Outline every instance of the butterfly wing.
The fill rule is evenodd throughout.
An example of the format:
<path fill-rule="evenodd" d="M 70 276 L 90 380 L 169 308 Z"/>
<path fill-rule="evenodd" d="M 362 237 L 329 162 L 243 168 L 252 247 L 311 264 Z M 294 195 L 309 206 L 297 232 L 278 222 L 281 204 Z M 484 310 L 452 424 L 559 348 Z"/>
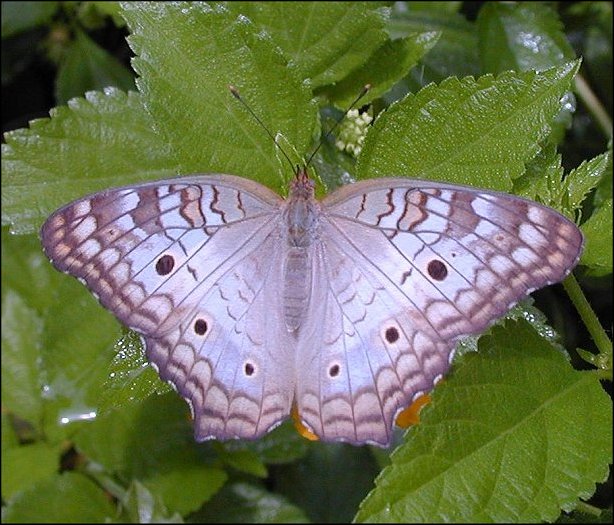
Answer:
<path fill-rule="evenodd" d="M 76 201 L 55 212 L 41 228 L 43 248 L 57 269 L 77 277 L 123 323 L 143 335 L 148 359 L 159 371 L 161 378 L 171 383 L 189 403 L 195 419 L 195 433 L 198 440 L 213 438 L 254 438 L 264 434 L 288 415 L 294 390 L 290 344 L 282 344 L 288 335 L 275 310 L 266 307 L 279 299 L 274 297 L 282 256 L 277 228 L 281 198 L 257 183 L 233 176 L 194 176 L 109 190 Z"/>
<path fill-rule="evenodd" d="M 303 422 L 323 440 L 389 445 L 394 417 L 420 394 L 430 391 L 435 382 L 447 371 L 456 341 L 463 336 L 479 333 L 523 297 L 535 289 L 563 279 L 580 258 L 583 236 L 574 224 L 555 211 L 515 196 L 463 187 L 403 179 L 375 179 L 343 187 L 323 200 L 317 276 L 312 299 L 314 306 L 313 324 L 306 327 L 297 350 L 305 364 L 297 384 L 297 407 Z"/>

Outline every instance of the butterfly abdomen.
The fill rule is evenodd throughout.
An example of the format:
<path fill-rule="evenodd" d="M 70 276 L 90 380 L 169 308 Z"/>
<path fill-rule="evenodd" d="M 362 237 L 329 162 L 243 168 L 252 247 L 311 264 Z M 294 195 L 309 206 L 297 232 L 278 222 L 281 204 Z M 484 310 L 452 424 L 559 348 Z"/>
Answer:
<path fill-rule="evenodd" d="M 309 303 L 311 287 L 311 276 L 312 272 L 311 251 L 309 248 L 295 248 L 289 248 L 284 261 L 283 276 L 283 308 L 285 324 L 289 332 L 295 332 L 299 328 L 301 321 L 307 315 Z"/>

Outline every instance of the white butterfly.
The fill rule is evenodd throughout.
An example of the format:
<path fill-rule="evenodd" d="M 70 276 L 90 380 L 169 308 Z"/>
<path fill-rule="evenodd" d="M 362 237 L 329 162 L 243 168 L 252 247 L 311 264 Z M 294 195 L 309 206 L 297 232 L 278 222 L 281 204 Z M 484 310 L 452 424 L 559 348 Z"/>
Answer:
<path fill-rule="evenodd" d="M 485 190 L 402 178 L 380 178 L 344 186 L 318 202 L 314 197 L 313 183 L 303 170 L 296 175 L 286 200 L 256 182 L 230 175 L 198 175 L 107 190 L 76 201 L 53 213 L 41 231 L 44 250 L 57 268 L 80 279 L 120 321 L 142 335 L 150 363 L 188 402 L 193 413 L 196 440 L 261 437 L 288 417 L 294 403 L 301 422 L 322 440 L 388 446 L 395 416 L 421 394 L 427 393 L 448 369 L 457 339 L 483 330 L 529 292 L 565 278 L 578 261 L 584 242 L 579 228 L 556 211 L 517 197 Z"/>

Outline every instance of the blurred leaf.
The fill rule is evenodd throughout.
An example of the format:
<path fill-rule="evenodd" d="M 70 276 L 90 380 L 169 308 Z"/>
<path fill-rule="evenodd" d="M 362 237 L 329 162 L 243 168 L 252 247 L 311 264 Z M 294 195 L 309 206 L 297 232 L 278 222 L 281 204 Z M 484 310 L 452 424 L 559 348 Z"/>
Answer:
<path fill-rule="evenodd" d="M 391 466 L 382 471 L 376 482 L 376 488 L 362 504 L 356 517 L 356 521 L 421 522 L 518 522 L 555 521 L 561 509 L 569 511 L 576 506 L 579 498 L 588 498 L 595 489 L 595 483 L 605 480 L 612 457 L 612 405 L 594 373 L 574 371 L 564 357 L 522 321 L 494 327 L 490 335 L 480 339 L 480 352 L 466 354 L 458 363 L 452 375 L 435 392 L 432 403 L 421 414 L 421 423 L 408 431 L 406 443 L 393 453 Z"/>
<path fill-rule="evenodd" d="M 152 492 L 139 481 L 133 480 L 122 502 L 124 508 L 130 519 L 130 523 L 184 523 L 181 517 L 177 512 L 170 516 L 166 508 Z"/>
<path fill-rule="evenodd" d="M 2 2 L 1 7 L 1 31 L 2 39 L 4 39 L 33 28 L 50 23 L 60 3 L 53 1 L 15 1 L 11 2 Z"/>
<path fill-rule="evenodd" d="M 387 26 L 392 38 L 404 38 L 415 32 L 434 31 L 441 34 L 436 44 L 420 61 L 421 65 L 412 70 L 402 91 L 403 96 L 410 91 L 416 91 L 430 82 L 439 82 L 452 75 L 461 77 L 480 74 L 475 24 L 457 12 L 458 4 L 454 2 L 415 2 L 395 2 L 392 8 L 392 13 Z"/>
<path fill-rule="evenodd" d="M 57 447 L 52 447 L 45 443 L 34 443 L 15 447 L 2 454 L 2 495 L 3 501 L 8 501 L 21 491 L 28 490 L 35 484 L 43 480 L 51 477 L 59 471 L 60 452 Z"/>
<path fill-rule="evenodd" d="M 360 104 L 364 105 L 387 92 L 393 84 L 403 77 L 417 64 L 418 60 L 435 45 L 440 35 L 437 31 L 413 34 L 405 38 L 387 42 L 375 52 L 363 66 L 352 72 L 342 80 L 332 85 L 324 86 L 318 93 L 326 97 L 339 108 L 346 109 L 354 100 L 364 85 L 371 84 L 372 88 L 361 100 Z"/>
<path fill-rule="evenodd" d="M 288 502 L 284 497 L 269 492 L 258 486 L 244 482 L 236 482 L 225 486 L 212 500 L 197 513 L 189 517 L 187 523 L 310 523 L 303 511 Z"/>
<path fill-rule="evenodd" d="M 2 519 L 3 523 L 100 523 L 113 520 L 116 510 L 106 494 L 100 488 L 87 478 L 77 473 L 66 472 L 40 481 L 24 491 L 16 495 L 3 509 Z"/>
<path fill-rule="evenodd" d="M 259 440 L 253 441 L 232 440 L 224 443 L 224 448 L 229 452 L 246 450 L 256 455 L 263 463 L 270 464 L 280 464 L 289 463 L 305 456 L 309 449 L 310 442 L 299 435 L 291 421 L 286 421 Z"/>
<path fill-rule="evenodd" d="M 42 421 L 41 382 L 38 366 L 39 346 L 42 330 L 41 318 L 33 310 L 28 307 L 20 296 L 12 290 L 8 290 L 3 294 L 2 307 L 2 404 L 4 409 L 8 410 L 36 426 L 40 425 Z"/>
<path fill-rule="evenodd" d="M 234 449 L 224 446 L 224 444 L 218 444 L 216 450 L 220 458 L 227 464 L 237 470 L 261 478 L 267 477 L 268 472 L 266 467 L 254 451 L 247 449 Z"/>
<path fill-rule="evenodd" d="M 575 54 L 565 36 L 562 25 L 556 12 L 544 2 L 527 2 L 511 3 L 493 2 L 485 4 L 480 10 L 477 21 L 480 55 L 483 71 L 497 73 L 507 70 L 515 70 L 526 71 L 530 70 L 543 71 L 557 65 L 561 65 L 574 59 Z"/>
<path fill-rule="evenodd" d="M 228 475 L 219 468 L 211 466 L 211 458 L 206 457 L 205 450 L 195 442 L 187 404 L 173 392 L 162 396 L 152 396 L 140 404 L 127 405 L 118 410 L 108 413 L 83 427 L 74 438 L 78 450 L 91 460 L 103 466 L 106 471 L 126 479 L 137 479 L 149 490 L 158 497 L 168 511 L 183 514 L 194 511 L 220 489 Z M 114 438 L 109 440 L 109 434 Z"/>
<path fill-rule="evenodd" d="M 274 489 L 305 510 L 309 518 L 316 523 L 341 523 L 350 521 L 359 503 L 371 488 L 373 479 L 379 470 L 375 461 L 366 447 L 359 448 L 344 444 L 325 444 L 313 441 L 303 461 L 273 468 L 275 483 Z M 312 503 L 319 502 L 318 506 Z"/>
<path fill-rule="evenodd" d="M 40 435 L 44 435 L 51 442 L 63 438 L 70 428 L 70 424 L 91 418 L 108 364 L 118 325 L 109 313 L 101 309 L 94 299 L 83 292 L 82 286 L 74 280 L 55 272 L 47 262 L 36 238 L 3 235 L 3 358 L 2 362 L 3 400 L 7 408 L 32 424 Z"/>
<path fill-rule="evenodd" d="M 533 158 L 540 149 L 539 142 L 546 137 L 553 118 L 560 109 L 559 101 L 577 70 L 578 63 L 574 62 L 542 73 L 503 73 L 497 78 L 487 75 L 476 80 L 470 77 L 460 80 L 453 78 L 447 79 L 438 86 L 430 85 L 415 95 L 410 95 L 381 114 L 368 134 L 362 152 L 357 161 L 356 174 L 359 179 L 386 176 L 402 176 L 464 184 L 507 191 L 512 187 L 512 180 L 523 173 L 525 163 Z"/>
<path fill-rule="evenodd" d="M 71 43 L 59 68 L 56 80 L 56 100 L 58 104 L 66 104 L 70 98 L 84 95 L 88 90 L 102 90 L 107 87 L 114 87 L 126 91 L 135 89 L 133 73 L 127 69 L 111 55 L 97 44 L 82 31 L 78 30 L 75 33 L 75 40 Z"/>

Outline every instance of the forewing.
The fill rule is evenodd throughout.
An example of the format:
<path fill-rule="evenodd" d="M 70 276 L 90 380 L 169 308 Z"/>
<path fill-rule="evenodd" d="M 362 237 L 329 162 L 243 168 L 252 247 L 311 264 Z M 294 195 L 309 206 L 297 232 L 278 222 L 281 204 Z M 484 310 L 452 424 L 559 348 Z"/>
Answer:
<path fill-rule="evenodd" d="M 178 179 L 109 190 L 75 201 L 52 214 L 41 230 L 42 245 L 55 267 L 80 279 L 120 321 L 143 335 L 149 360 L 159 369 L 161 377 L 171 382 L 189 402 L 194 412 L 197 438 L 258 437 L 289 412 L 293 385 L 275 377 L 282 369 L 245 368 L 246 359 L 262 364 L 267 361 L 266 354 L 277 352 L 276 315 L 262 306 L 271 274 L 260 265 L 263 256 L 278 251 L 277 218 L 281 199 L 265 188 L 249 180 L 228 176 L 193 176 Z M 250 328 L 268 323 L 270 331 L 259 346 L 250 342 Z"/>
<path fill-rule="evenodd" d="M 395 415 L 432 386 L 447 371 L 456 341 L 462 336 L 479 333 L 532 290 L 563 279 L 578 261 L 582 247 L 582 237 L 577 227 L 555 211 L 514 196 L 468 188 L 406 179 L 377 179 L 342 188 L 323 201 L 324 216 L 321 221 L 322 281 L 315 289 L 323 306 L 313 318 L 314 327 L 321 327 L 320 354 L 307 338 L 301 338 L 298 351 L 308 365 L 298 379 L 297 392 L 298 411 L 305 424 L 323 439 L 388 445 Z"/>

